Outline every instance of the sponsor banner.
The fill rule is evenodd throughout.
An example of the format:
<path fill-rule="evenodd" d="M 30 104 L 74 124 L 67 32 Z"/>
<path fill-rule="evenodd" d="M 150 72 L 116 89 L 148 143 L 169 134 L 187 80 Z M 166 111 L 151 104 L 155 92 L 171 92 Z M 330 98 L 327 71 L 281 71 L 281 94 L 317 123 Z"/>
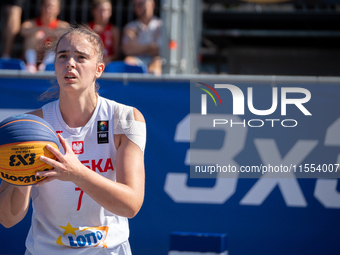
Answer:
<path fill-rule="evenodd" d="M 293 254 L 339 254 L 339 227 L 340 199 L 338 179 L 330 173 L 330 169 L 340 163 L 340 79 L 336 78 L 328 82 L 312 77 L 259 78 L 255 76 L 245 77 L 232 76 L 221 80 L 183 80 L 167 78 L 157 79 L 141 79 L 137 81 L 99 79 L 100 95 L 137 108 L 143 113 L 147 124 L 147 143 L 145 153 L 146 188 L 144 204 L 136 217 L 130 220 L 130 241 L 133 255 L 167 254 L 169 250 L 170 235 L 173 231 L 228 234 L 227 249 L 229 254 L 274 254 L 278 255 Z M 35 99 L 50 86 L 48 79 L 14 79 L 0 78 L 0 114 L 16 114 L 40 107 L 45 103 Z M 296 172 L 287 178 L 277 178 L 255 172 L 253 176 L 248 176 L 249 172 L 234 174 L 233 178 L 219 178 L 215 172 L 212 179 L 192 176 L 190 164 L 197 164 L 190 158 L 200 151 L 203 160 L 210 158 L 209 166 L 221 167 L 222 171 L 231 166 L 243 166 L 251 172 L 251 166 L 266 166 L 273 171 L 296 165 Z M 32 209 L 22 221 L 11 229 L 0 228 L 0 254 L 23 254 L 25 240 L 30 224 Z M 75 246 L 71 249 L 82 249 L 86 246 L 105 246 L 105 229 L 80 229 L 76 226 L 71 226 L 75 233 L 56 238 L 59 245 Z M 233 106 L 233 88 L 215 88 L 215 84 L 230 84 L 242 91 L 244 101 L 242 114 L 242 106 Z M 108 158 L 102 162 L 99 169 L 99 162 L 86 161 L 81 163 L 89 167 L 104 171 L 113 168 Z M 98 142 L 105 142 L 106 124 L 111 125 L 104 119 L 98 125 Z M 195 127 L 189 122 L 202 117 L 208 118 Z M 202 115 L 202 95 L 206 95 L 206 115 Z M 308 176 L 299 176 L 300 166 L 302 171 L 309 169 Z M 222 102 L 210 88 L 202 84 L 196 85 L 199 81 L 215 89 Z M 319 175 L 318 168 L 329 172 L 324 176 Z M 78 143 L 74 149 L 80 153 L 82 148 Z M 293 94 L 291 88 L 303 88 Z M 189 100 L 191 96 L 198 96 L 196 101 Z M 292 118 L 296 121 L 281 121 Z M 205 165 L 198 161 L 197 166 Z M 194 88 L 195 94 L 190 93 Z"/>

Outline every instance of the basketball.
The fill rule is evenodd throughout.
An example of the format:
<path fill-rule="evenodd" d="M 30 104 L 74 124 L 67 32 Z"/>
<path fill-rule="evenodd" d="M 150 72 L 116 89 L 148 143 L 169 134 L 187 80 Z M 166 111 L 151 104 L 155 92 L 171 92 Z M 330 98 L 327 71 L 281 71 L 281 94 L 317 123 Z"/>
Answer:
<path fill-rule="evenodd" d="M 53 167 L 40 161 L 39 157 L 44 156 L 55 159 L 55 156 L 46 147 L 47 143 L 59 150 L 60 146 L 59 138 L 49 123 L 47 123 L 43 118 L 28 114 L 24 114 L 20 115 L 17 115 L 7 118 L 0 123 L 0 178 L 9 183 L 16 185 L 31 185 L 45 178 L 45 177 L 34 176 L 37 171 L 51 170 Z"/>

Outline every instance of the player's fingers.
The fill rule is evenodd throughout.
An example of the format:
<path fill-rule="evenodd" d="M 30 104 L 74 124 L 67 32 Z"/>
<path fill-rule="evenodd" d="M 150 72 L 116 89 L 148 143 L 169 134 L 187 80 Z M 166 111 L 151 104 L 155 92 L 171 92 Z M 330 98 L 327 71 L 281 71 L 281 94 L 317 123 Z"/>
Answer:
<path fill-rule="evenodd" d="M 67 142 L 66 139 L 63 138 L 59 132 L 58 135 L 59 136 L 60 142 L 64 149 L 65 150 L 65 154 L 70 151 L 70 147 Z"/>
<path fill-rule="evenodd" d="M 57 149 L 49 144 L 48 145 L 47 143 L 46 148 L 55 155 L 58 160 L 58 161 L 62 161 L 63 157 L 63 154 Z M 43 159 L 42 157 L 46 158 L 47 157 L 41 156 L 40 158 L 43 162 L 42 158 Z"/>
<path fill-rule="evenodd" d="M 44 156 L 40 156 L 39 159 L 43 162 L 47 164 L 53 166 L 51 167 L 55 168 L 60 166 L 60 163 L 59 162 L 55 160 Z M 60 161 L 59 157 L 56 154 L 56 156 L 59 160 Z"/>
<path fill-rule="evenodd" d="M 36 172 L 36 176 L 43 177 L 56 177 L 58 173 L 57 172 L 56 170 L 49 170 L 47 171 L 40 171 Z"/>
<path fill-rule="evenodd" d="M 47 183 L 57 178 L 54 177 L 48 177 L 44 179 L 36 183 L 35 182 L 35 186 L 39 186 Z"/>

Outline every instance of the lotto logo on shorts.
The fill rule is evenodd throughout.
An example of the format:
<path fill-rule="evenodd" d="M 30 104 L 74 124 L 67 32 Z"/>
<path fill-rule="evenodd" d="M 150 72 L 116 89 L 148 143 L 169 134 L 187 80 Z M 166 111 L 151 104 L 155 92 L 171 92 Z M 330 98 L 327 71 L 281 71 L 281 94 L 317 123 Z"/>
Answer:
<path fill-rule="evenodd" d="M 83 154 L 84 152 L 84 146 L 83 141 L 73 141 L 72 144 L 72 149 L 75 154 Z"/>
<path fill-rule="evenodd" d="M 64 230 L 62 235 L 60 235 L 56 241 L 56 244 L 65 246 L 74 247 L 98 247 L 107 248 L 107 244 L 106 240 L 109 227 L 105 226 L 93 227 L 77 228 L 73 227 L 69 222 L 66 226 L 59 226 Z"/>

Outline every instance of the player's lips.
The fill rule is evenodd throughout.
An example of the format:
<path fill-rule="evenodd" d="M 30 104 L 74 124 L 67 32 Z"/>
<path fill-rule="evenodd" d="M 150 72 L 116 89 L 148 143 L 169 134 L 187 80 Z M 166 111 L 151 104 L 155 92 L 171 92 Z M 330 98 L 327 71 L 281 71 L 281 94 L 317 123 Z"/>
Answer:
<path fill-rule="evenodd" d="M 67 72 L 64 77 L 66 80 L 72 80 L 76 78 L 77 78 L 76 74 L 75 74 L 72 72 Z"/>

